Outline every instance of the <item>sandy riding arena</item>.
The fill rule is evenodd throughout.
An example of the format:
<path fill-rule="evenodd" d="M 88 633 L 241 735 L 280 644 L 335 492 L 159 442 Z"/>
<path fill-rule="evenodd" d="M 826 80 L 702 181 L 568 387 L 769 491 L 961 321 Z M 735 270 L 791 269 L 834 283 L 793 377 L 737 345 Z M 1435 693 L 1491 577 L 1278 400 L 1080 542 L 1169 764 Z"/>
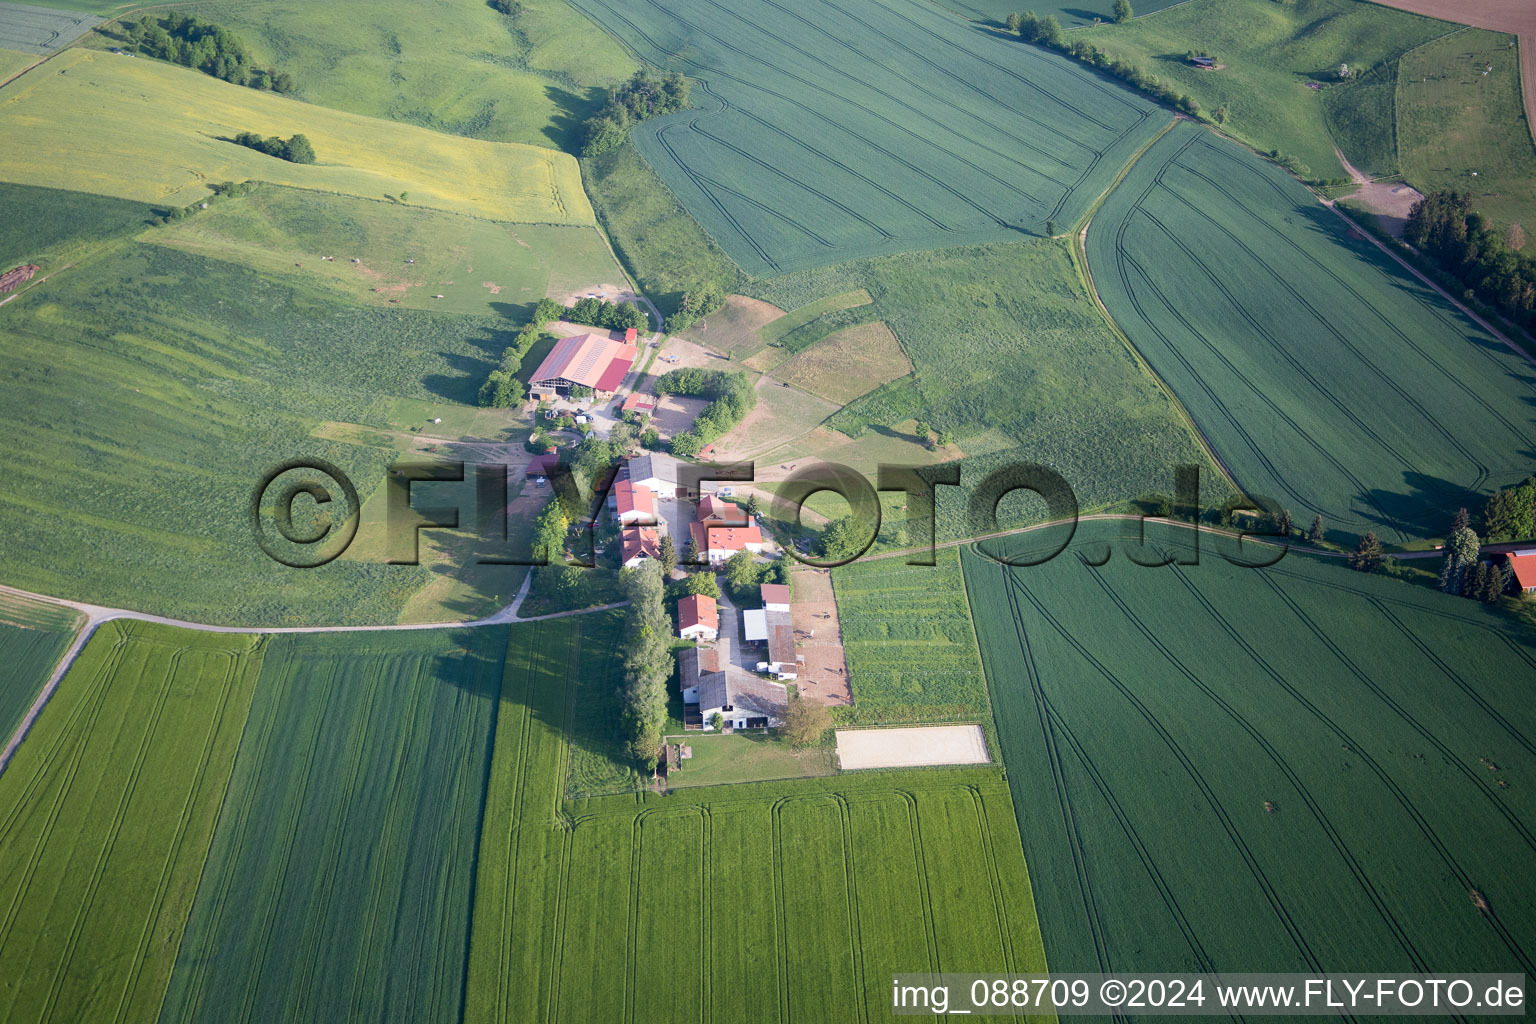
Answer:
<path fill-rule="evenodd" d="M 989 761 L 984 735 L 979 725 L 842 730 L 836 732 L 837 751 L 840 765 L 843 770 L 984 763 Z"/>

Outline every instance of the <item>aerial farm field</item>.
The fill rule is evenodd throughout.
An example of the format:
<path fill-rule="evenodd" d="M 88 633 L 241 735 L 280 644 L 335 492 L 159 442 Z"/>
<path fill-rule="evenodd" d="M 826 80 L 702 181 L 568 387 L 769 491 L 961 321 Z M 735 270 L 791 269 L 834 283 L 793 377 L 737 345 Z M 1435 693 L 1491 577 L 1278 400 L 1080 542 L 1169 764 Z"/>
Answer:
<path fill-rule="evenodd" d="M 1527 687 L 1536 669 L 1536 633 L 1471 602 L 1294 553 L 1265 571 L 1231 567 L 1206 537 L 1198 565 L 1143 568 L 1125 557 L 1119 524 L 1084 523 L 1073 549 L 1042 566 L 1011 569 L 967 548 L 963 564 L 1031 875 L 1057 881 L 1035 889 L 1052 963 L 1105 971 L 1313 971 L 1351 963 L 1379 971 L 1494 970 L 1531 973 L 1536 949 L 1536 899 L 1527 868 L 1536 849 L 1536 791 L 1525 782 L 1536 769 L 1536 721 Z M 1188 533 L 1148 527 L 1153 550 L 1189 558 Z M 1076 557 L 1086 549 L 1097 561 L 1107 540 L 1120 549 L 1098 569 Z M 1027 536 L 999 551 L 1010 558 L 1037 545 Z"/>
<path fill-rule="evenodd" d="M 1528 476 L 1536 417 L 1528 392 L 1532 366 L 1399 269 L 1284 173 L 1192 125 L 1160 139 L 1110 197 L 1088 230 L 1087 251 L 1092 276 L 1109 311 L 1159 375 L 1170 384 L 1240 484 L 1251 494 L 1269 495 L 1304 523 L 1316 515 L 1343 539 L 1372 530 L 1391 543 L 1444 534 L 1457 507 L 1480 507 L 1487 493 Z"/>
<path fill-rule="evenodd" d="M 10 738 L 66 651 L 81 625 L 80 616 L 66 608 L 0 593 L 0 663 L 5 669 L 0 675 L 0 737 Z"/>
<path fill-rule="evenodd" d="M 1290 4 L 1269 0 L 1191 0 L 1169 10 L 1125 24 L 1084 30 L 1080 36 L 1116 56 L 1129 60 L 1195 98 L 1208 117 L 1225 106 L 1223 129 L 1263 151 L 1277 150 L 1300 161 L 1303 177 L 1332 178 L 1345 174 L 1333 151 L 1337 143 L 1353 163 L 1375 173 L 1391 173 L 1397 168 L 1381 163 L 1392 150 L 1393 127 L 1391 102 L 1383 103 L 1383 90 L 1372 85 L 1384 74 L 1390 82 L 1390 64 L 1411 48 L 1456 29 L 1447 23 L 1354 0 L 1299 0 Z M 1224 67 L 1213 72 L 1195 68 L 1183 58 L 1191 50 L 1208 52 Z M 1353 83 L 1340 83 L 1337 71 L 1341 63 L 1368 75 Z"/>
<path fill-rule="evenodd" d="M 1051 221 L 1067 226 L 1087 209 L 1131 155 L 1167 121 L 1167 114 L 1133 93 L 1080 70 L 1066 60 L 995 38 L 920 0 L 874 0 L 865 7 L 762 0 L 730 7 L 711 0 L 621 6 L 602 0 L 578 0 L 577 6 L 660 67 L 682 71 L 695 79 L 695 109 L 646 122 L 634 134 L 639 151 L 724 250 L 749 274 L 770 274 L 881 253 L 1043 233 Z"/>
<path fill-rule="evenodd" d="M 249 46 L 259 64 L 279 67 L 294 77 L 297 96 L 323 107 L 418 125 L 436 131 L 492 141 L 525 143 L 576 151 L 576 126 L 599 106 L 605 88 L 628 76 L 637 65 L 617 43 L 562 0 L 526 0 L 515 17 L 503 16 L 486 4 L 443 0 L 349 0 L 345 3 L 268 0 L 258 4 L 216 0 L 177 8 L 232 30 Z"/>
<path fill-rule="evenodd" d="M 1398 64 L 1397 90 L 1402 168 L 1406 178 L 1422 190 L 1453 188 L 1470 194 L 1475 208 L 1504 226 L 1512 222 L 1536 226 L 1536 150 L 1522 105 L 1519 53 L 1512 35 L 1467 28 L 1409 52 Z"/>
<path fill-rule="evenodd" d="M 0 154 L 0 180 L 181 205 L 208 198 L 208 184 L 249 178 L 396 203 L 404 192 L 412 204 L 508 221 L 568 224 L 594 223 L 574 158 L 549 149 L 517 144 L 484 142 L 327 109 L 232 84 L 169 63 L 76 48 L 53 59 L 45 74 L 23 76 L 0 90 L 0 128 L 9 143 Z M 306 134 L 319 157 L 315 165 L 294 164 L 225 140 L 246 131 L 267 135 Z M 153 118 L 154 133 L 144 131 L 144 118 Z"/>
<path fill-rule="evenodd" d="M 7 50 L 37 56 L 51 53 L 67 45 L 101 22 L 101 18 L 85 13 L 55 9 L 53 5 L 47 7 L 6 2 L 0 4 L 0 46 Z M 6 74 L 0 65 L 0 80 Z M 60 4 L 56 7 L 65 7 L 71 5 Z"/>
<path fill-rule="evenodd" d="M 441 1020 L 454 1018 L 460 1007 L 477 846 L 506 640 L 502 630 L 281 636 L 268 640 L 260 679 L 159 1021 L 315 1019 Z"/>
<path fill-rule="evenodd" d="M 510 336 L 512 322 L 501 316 L 465 316 L 388 307 L 367 309 L 342 301 L 335 289 L 191 254 L 168 246 L 120 241 L 6 304 L 3 328 L 10 369 L 0 383 L 0 418 L 16 447 L 0 508 L 8 541 L 1 561 L 8 584 L 32 590 L 205 621 L 261 625 L 395 621 L 406 599 L 432 577 L 426 568 L 340 560 L 317 570 L 288 570 L 267 558 L 252 540 L 247 505 L 264 472 L 289 460 L 318 456 L 343 468 L 366 498 L 397 450 L 311 436 L 324 422 L 337 421 L 404 430 L 389 398 L 417 400 L 421 426 L 443 406 L 468 404 Z M 32 194 L 31 199 L 67 213 L 76 193 Z"/>
<path fill-rule="evenodd" d="M 938 5 L 1000 29 L 1010 14 L 1032 9 L 1042 17 L 1054 14 L 1063 27 L 1069 29 L 1113 20 L 1114 0 L 1070 0 L 1066 3 L 1050 0 L 1038 3 L 1027 0 L 944 0 Z M 1142 16 L 1155 13 L 1178 4 L 1182 0 L 1140 0 L 1132 5 L 1137 16 Z"/>
<path fill-rule="evenodd" d="M 0 929 L 0 1016 L 9 1021 L 155 1022 L 228 783 L 261 659 L 259 642 L 251 636 L 216 636 L 136 623 L 108 623 L 95 633 L 0 779 L 0 902 L 8 908 Z"/>
<path fill-rule="evenodd" d="M 39 59 L 37 55 L 15 50 L 0 48 L 0 81 L 3 81 Z"/>
<path fill-rule="evenodd" d="M 1043 970 L 1044 958 L 1006 791 L 994 767 L 697 788 L 663 797 L 608 797 L 563 804 L 568 748 L 561 736 L 572 714 L 572 684 L 585 670 L 589 649 L 608 650 L 617 638 L 617 619 L 599 615 L 514 627 L 503 686 L 480 850 L 464 1020 L 513 1024 L 561 1019 L 636 1020 L 872 1019 L 889 1007 L 889 974 L 907 964 L 931 971 L 963 964 L 989 969 Z"/>
<path fill-rule="evenodd" d="M 774 375 L 823 398 L 842 404 L 911 372 L 912 366 L 895 337 L 885 324 L 877 322 L 838 331 L 774 368 Z"/>
<path fill-rule="evenodd" d="M 352 303 L 378 307 L 394 304 L 411 308 L 525 320 L 539 299 L 622 279 L 622 272 L 596 228 L 507 223 L 340 196 L 323 195 L 270 185 L 237 202 L 221 203 L 198 215 L 145 233 L 144 240 L 243 265 L 265 274 L 330 285 Z"/>

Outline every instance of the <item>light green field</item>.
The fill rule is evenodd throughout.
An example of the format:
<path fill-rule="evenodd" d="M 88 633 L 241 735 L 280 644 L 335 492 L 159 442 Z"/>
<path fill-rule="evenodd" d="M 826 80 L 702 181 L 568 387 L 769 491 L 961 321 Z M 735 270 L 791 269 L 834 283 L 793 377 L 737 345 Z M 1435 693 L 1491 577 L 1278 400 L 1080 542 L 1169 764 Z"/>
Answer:
<path fill-rule="evenodd" d="M 1044 970 L 1045 963 L 1011 807 L 998 768 L 839 776 L 563 802 L 576 686 L 617 644 L 618 615 L 597 615 L 513 627 L 502 690 L 478 862 L 464 1020 L 473 1024 L 584 1020 L 873 1020 L 888 1012 L 890 974 L 909 965 L 969 964 L 978 969 Z"/>
<path fill-rule="evenodd" d="M 8 49 L 0 48 L 0 82 L 9 77 L 39 59 L 36 55 Z"/>
<path fill-rule="evenodd" d="M 417 1020 L 455 1020 L 460 1006 L 477 842 L 506 636 L 488 629 L 383 635 L 288 636 L 269 639 L 247 724 L 159 1020 L 163 1023 L 214 1020 Z"/>
<path fill-rule="evenodd" d="M 27 74 L 0 90 L 0 129 L 8 141 L 0 156 L 0 179 L 182 206 L 208 197 L 207 184 L 228 180 L 255 179 L 384 201 L 408 191 L 410 204 L 507 221 L 572 224 L 593 223 L 574 159 L 549 149 L 473 140 L 332 110 L 226 83 L 195 71 L 146 59 L 76 48 L 52 60 L 45 75 Z M 316 165 L 297 165 L 223 140 L 245 130 L 267 135 L 307 134 L 319 156 Z"/>
<path fill-rule="evenodd" d="M 781 738 L 759 731 L 747 730 L 729 736 L 697 733 L 676 734 L 668 737 L 669 742 L 683 744 L 691 748 L 692 756 L 681 762 L 682 769 L 668 773 L 666 783 L 670 789 L 829 775 L 836 770 L 830 745 L 796 750 Z"/>
<path fill-rule="evenodd" d="M 1397 78 L 1398 130 L 1404 175 L 1422 191 L 1454 189 L 1470 194 L 1474 208 L 1504 226 L 1511 222 L 1536 225 L 1536 154 L 1522 104 L 1519 59 L 1513 36 L 1470 28 L 1416 49 L 1401 60 Z"/>
<path fill-rule="evenodd" d="M 500 15 L 481 0 L 268 0 L 262 3 L 202 2 L 179 8 L 236 32 L 262 66 L 276 66 L 294 76 L 298 97 L 323 106 L 490 141 L 519 142 L 575 151 L 578 125 L 600 105 L 605 88 L 629 76 L 636 66 L 632 58 L 607 35 L 561 0 L 529 0 L 515 19 Z"/>
<path fill-rule="evenodd" d="M 522 322 L 539 299 L 622 278 L 622 273 L 596 228 L 517 225 L 338 196 L 324 196 L 281 187 L 268 187 L 238 201 L 222 202 L 191 218 L 146 232 L 143 238 L 205 256 L 238 263 L 264 273 L 332 286 L 354 304 L 382 307 L 394 305 L 445 312 L 502 316 Z"/>
<path fill-rule="evenodd" d="M 0 1016 L 9 1021 L 155 1022 L 225 794 L 261 659 L 259 644 L 250 636 L 217 636 L 148 625 L 112 623 L 102 626 L 60 685 L 0 781 L 0 899 L 8 909 L 0 935 Z"/>
<path fill-rule="evenodd" d="M 1048 955 L 1054 968 L 1130 971 L 1305 971 L 1366 962 L 1383 971 L 1414 971 L 1428 963 L 1527 972 L 1536 948 L 1536 891 L 1529 883 L 1536 817 L 1536 719 L 1527 684 L 1536 674 L 1536 632 L 1476 603 L 1294 553 L 1269 570 L 1240 569 L 1221 559 L 1216 539 L 1203 538 L 1198 565 L 1151 568 L 1131 563 L 1121 523 L 1081 523 L 1072 549 L 1043 565 L 1011 570 L 967 548 L 962 561 L 1031 874 L 1059 883 L 1036 888 Z M 1189 559 L 1188 533 L 1151 526 L 1143 562 L 1165 553 Z M 991 550 L 1011 558 L 1040 548 L 1027 537 Z"/>
<path fill-rule="evenodd" d="M 1117 57 L 1127 59 L 1198 100 L 1206 117 L 1225 105 L 1231 112 L 1223 128 L 1261 151 L 1277 150 L 1306 164 L 1304 176 L 1331 179 L 1345 174 L 1336 157 L 1323 91 L 1354 88 L 1338 85 L 1337 70 L 1341 62 L 1361 71 L 1396 58 L 1408 49 L 1453 29 L 1446 23 L 1353 0 L 1297 0 L 1292 4 L 1268 0 L 1193 0 L 1126 25 L 1110 25 L 1074 33 Z M 1372 111 L 1370 125 L 1356 126 L 1353 133 L 1387 140 L 1374 148 L 1390 148 L 1391 112 L 1383 116 L 1375 95 L 1368 92 L 1359 97 Z M 1185 63 L 1184 52 L 1206 50 L 1227 66 L 1219 71 L 1201 71 Z M 1323 86 L 1322 92 L 1307 87 L 1308 82 Z M 1387 174 L 1392 168 L 1370 168 Z"/>
<path fill-rule="evenodd" d="M 435 574 L 427 568 L 341 560 L 315 570 L 285 569 L 262 553 L 252 537 L 247 504 L 264 473 L 292 459 L 325 458 L 345 470 L 364 498 L 375 489 L 397 449 L 320 436 L 329 421 L 405 432 L 441 415 L 444 428 L 498 438 L 511 424 L 473 408 L 476 391 L 510 338 L 514 324 L 506 319 L 386 307 L 368 309 L 341 300 L 333 289 L 122 237 L 6 304 L 0 330 L 10 369 L 0 382 L 0 421 L 14 442 L 12 469 L 0 498 L 0 521 L 8 539 L 0 563 L 0 578 L 25 589 L 202 621 L 255 625 L 391 622 Z M 77 194 L 32 189 L 26 197 L 40 220 L 51 206 L 65 219 Z M 480 599 L 489 603 L 498 591 L 493 585 Z"/>

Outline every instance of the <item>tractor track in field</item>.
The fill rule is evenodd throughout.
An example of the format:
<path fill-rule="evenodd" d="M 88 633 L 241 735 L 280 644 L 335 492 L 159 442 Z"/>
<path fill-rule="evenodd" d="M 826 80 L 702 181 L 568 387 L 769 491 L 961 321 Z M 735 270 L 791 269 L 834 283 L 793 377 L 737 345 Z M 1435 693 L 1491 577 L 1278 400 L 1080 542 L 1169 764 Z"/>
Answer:
<path fill-rule="evenodd" d="M 918 809 L 915 795 L 907 790 L 896 790 L 897 795 L 902 799 L 908 822 L 909 838 L 911 842 L 916 885 L 924 926 L 924 939 L 930 970 L 936 974 L 943 969 L 938 950 L 931 892 L 927 871 L 926 858 L 922 843 Z"/>
<path fill-rule="evenodd" d="M 1315 796 L 1296 770 L 1255 724 L 1217 693 L 1183 662 L 1131 608 L 1097 568 L 1090 567 L 1089 571 L 1096 584 L 1125 618 L 1162 657 L 1224 713 L 1263 750 L 1306 805 L 1332 846 L 1376 911 L 1383 923 L 1405 952 L 1417 971 L 1427 973 L 1431 968 L 1389 906 Z"/>
<path fill-rule="evenodd" d="M 1471 877 L 1456 859 L 1423 814 L 1375 759 L 1361 747 L 1351 734 L 1326 714 L 1297 689 L 1242 637 L 1241 632 L 1235 628 L 1175 566 L 1172 570 L 1211 618 L 1248 656 L 1259 668 L 1359 757 L 1397 801 L 1460 884 L 1469 891 L 1475 888 Z M 1482 915 L 1507 948 L 1528 973 L 1536 973 L 1536 967 L 1492 911 L 1487 909 Z M 1315 631 L 1315 625 L 1304 619 L 1303 623 Z"/>
<path fill-rule="evenodd" d="M 1291 916 L 1278 892 L 1215 792 L 1194 761 L 1155 714 L 1141 700 L 1134 691 L 1102 662 L 1046 608 L 1044 604 L 1013 574 L 1009 574 L 1009 583 L 1021 593 L 1045 622 L 1135 709 L 1144 722 L 1155 732 L 1198 790 L 1261 891 L 1275 916 L 1311 969 L 1321 973 L 1323 968 L 1298 924 Z M 1084 751 L 1079 751 L 1091 773 L 1098 774 Z M 1070 732 L 1063 723 L 1063 728 L 1072 743 Z"/>

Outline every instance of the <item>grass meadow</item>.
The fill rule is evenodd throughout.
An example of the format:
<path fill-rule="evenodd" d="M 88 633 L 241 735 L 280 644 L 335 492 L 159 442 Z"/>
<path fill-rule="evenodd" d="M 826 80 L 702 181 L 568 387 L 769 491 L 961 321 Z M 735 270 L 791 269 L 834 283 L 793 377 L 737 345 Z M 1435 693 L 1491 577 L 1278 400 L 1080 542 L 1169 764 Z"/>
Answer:
<path fill-rule="evenodd" d="M 320 457 L 349 473 L 364 498 L 376 487 L 397 450 L 314 436 L 328 420 L 403 430 L 406 416 L 467 406 L 516 326 L 501 316 L 468 316 L 398 308 L 359 308 L 326 287 L 163 246 L 121 239 L 7 304 L 1 332 L 10 360 L 0 383 L 0 418 L 13 441 L 12 469 L 0 502 L 0 519 L 8 539 L 0 567 L 6 581 L 21 588 L 204 621 L 257 625 L 390 622 L 434 574 L 425 568 L 340 559 L 316 570 L 287 569 L 266 557 L 253 541 L 246 508 L 263 473 L 293 458 Z M 67 215 L 76 194 L 32 195 Z"/>
<path fill-rule="evenodd" d="M 1034 876 L 1058 881 L 1035 889 L 1049 957 L 1056 970 L 1149 971 L 1318 971 L 1352 963 L 1380 971 L 1479 970 L 1530 972 L 1536 948 L 1536 901 L 1527 870 L 1536 849 L 1536 792 L 1523 781 L 1536 766 L 1536 723 L 1527 686 L 1536 668 L 1536 633 L 1474 603 L 1296 554 L 1263 571 L 1229 566 L 1206 537 L 1198 565 L 1151 567 L 1132 564 L 1118 524 L 1084 523 L 1072 550 L 1041 566 L 1011 569 L 966 548 L 963 565 L 1025 850 Z M 1147 556 L 1190 556 L 1187 540 L 1150 529 Z M 1027 536 L 994 552 L 1015 558 L 1037 543 Z"/>
<path fill-rule="evenodd" d="M 791 1 L 727 6 L 707 0 L 622 6 L 606 0 L 577 0 L 576 5 L 659 66 L 695 78 L 694 109 L 643 123 L 633 137 L 639 151 L 721 247 L 749 274 L 762 275 L 846 261 L 860 256 L 1040 234 L 1051 220 L 1068 225 L 1085 211 L 1129 157 L 1168 120 L 1152 103 L 1057 56 L 1006 42 L 920 0 L 876 0 L 865 7 Z"/>
<path fill-rule="evenodd" d="M 663 797 L 647 794 L 562 802 L 573 748 L 566 741 L 587 659 L 617 643 L 618 616 L 600 614 L 514 627 L 504 675 L 479 858 L 464 1020 L 471 1022 L 524 1022 L 566 1019 L 854 1020 L 886 1013 L 892 971 L 964 963 L 987 969 L 1041 970 L 1044 964 L 1025 867 L 997 768 L 888 773 L 689 789 Z"/>
<path fill-rule="evenodd" d="M 6 79 L 39 59 L 37 55 L 16 50 L 0 47 L 0 80 Z"/>
<path fill-rule="evenodd" d="M 913 368 L 895 337 L 885 324 L 877 322 L 838 331 L 774 368 L 773 375 L 818 396 L 840 404 L 844 404 L 878 387 L 909 374 Z"/>
<path fill-rule="evenodd" d="M 940 6 L 996 27 L 1003 27 L 1009 14 L 1033 10 L 1041 16 L 1055 15 L 1062 26 L 1070 29 L 1113 20 L 1114 0 L 1070 0 L 1066 3 L 1048 0 L 1041 3 L 1023 0 L 941 0 Z M 1144 16 L 1161 11 L 1180 2 L 1180 0 L 1140 0 L 1132 5 L 1137 16 Z"/>
<path fill-rule="evenodd" d="M 262 66 L 276 66 L 294 76 L 297 97 L 325 107 L 488 141 L 524 143 L 575 152 L 579 143 L 578 125 L 601 105 L 604 90 L 635 71 L 635 61 L 610 37 L 561 0 L 527 0 L 516 17 L 503 16 L 484 3 L 455 0 L 325 0 L 269 0 L 258 5 L 235 2 L 202 2 L 182 9 L 235 31 Z"/>
<path fill-rule="evenodd" d="M 18 264 L 35 263 L 41 267 L 40 275 L 46 276 L 91 253 L 107 241 L 124 236 L 151 223 L 154 211 L 145 203 L 80 192 L 73 192 L 0 182 L 0 203 L 7 215 L 0 222 L 0 272 Z"/>
<path fill-rule="evenodd" d="M 1402 151 L 1402 170 L 1409 181 L 1425 192 L 1449 187 L 1471 195 L 1474 208 L 1504 226 L 1512 222 L 1536 225 L 1536 154 L 1522 104 L 1519 55 L 1512 35 L 1467 28 L 1415 49 L 1400 60 L 1396 82 L 1399 145 Z"/>
<path fill-rule="evenodd" d="M 1486 493 L 1527 476 L 1536 418 L 1529 396 L 1532 367 L 1386 258 L 1282 171 L 1192 125 L 1175 130 L 1152 148 L 1108 200 L 1088 230 L 1087 251 L 1094 282 L 1111 314 L 1157 373 L 1172 387 L 1242 486 L 1252 494 L 1269 495 L 1304 524 L 1318 514 L 1341 541 L 1371 530 L 1394 544 L 1443 535 L 1457 507 L 1480 507 Z"/>
<path fill-rule="evenodd" d="M 0 154 L 0 179 L 180 206 L 208 198 L 208 185 L 226 180 L 255 179 L 383 201 L 396 201 L 405 192 L 411 204 L 507 221 L 568 224 L 594 223 L 574 158 L 549 149 L 516 144 L 485 142 L 342 112 L 227 83 L 195 71 L 151 60 L 76 48 L 51 60 L 47 74 L 22 76 L 0 90 L 0 127 L 9 143 Z M 306 134 L 317 152 L 317 164 L 297 165 L 224 140 L 243 131 L 272 135 Z"/>
<path fill-rule="evenodd" d="M 876 461 L 922 463 L 965 455 L 961 488 L 939 488 L 940 539 L 968 536 L 963 496 L 1002 461 L 1043 463 L 1065 476 L 1084 508 L 1099 508 L 1155 490 L 1170 491 L 1173 466 L 1204 463 L 1213 495 L 1225 491 L 1176 409 L 1093 308 L 1062 241 L 1039 241 L 901 254 L 783 276 L 751 285 L 751 294 L 793 312 L 820 299 L 864 288 L 873 299 L 868 314 L 887 323 L 914 368 L 913 375 L 890 382 L 852 401 L 828 420 L 829 431 L 766 454 L 776 463 L 804 457 L 843 461 L 873 476 Z M 952 454 L 935 453 L 913 430 L 916 419 L 957 439 Z M 1000 514 L 1005 526 L 1020 525 L 1038 510 L 1024 510 L 1017 517 L 1006 506 Z M 847 437 L 864 444 L 849 449 Z"/>
<path fill-rule="evenodd" d="M 9 739 L 68 648 L 81 624 L 81 617 L 72 610 L 0 593 L 0 663 L 6 667 L 0 678 L 0 736 Z"/>
<path fill-rule="evenodd" d="M 1394 62 L 1403 52 L 1453 29 L 1447 23 L 1354 0 L 1296 0 L 1292 4 L 1267 0 L 1190 0 L 1169 10 L 1124 24 L 1086 30 L 1080 35 L 1116 57 L 1126 58 L 1196 99 L 1207 117 L 1224 105 L 1228 111 L 1223 130 L 1264 152 L 1277 149 L 1306 165 L 1303 175 L 1326 179 L 1345 175 L 1333 151 L 1337 143 L 1359 167 L 1382 175 L 1397 169 L 1381 163 L 1392 147 L 1393 119 L 1377 79 L 1368 75 L 1358 84 L 1340 85 L 1336 70 L 1342 62 L 1362 72 Z M 1184 62 L 1185 51 L 1206 50 L 1227 66 L 1218 71 L 1201 71 Z"/>
<path fill-rule="evenodd" d="M 197 215 L 145 234 L 145 240 L 240 264 L 267 275 L 330 286 L 351 303 L 381 308 L 393 304 L 415 309 L 526 320 L 539 299 L 622 278 L 622 272 L 595 227 L 513 224 L 268 185 L 237 202 L 222 202 Z"/>
<path fill-rule="evenodd" d="M 278 636 L 269 640 L 240 748 L 159 1019 L 163 1024 L 180 1021 L 309 1019 L 454 1020 L 460 1010 L 476 854 L 506 638 L 498 629 L 417 633 Z"/>
<path fill-rule="evenodd" d="M 251 637 L 198 634 L 153 625 L 108 622 L 92 637 L 0 779 L 0 900 L 8 909 L 0 928 L 0 1017 L 13 1021 L 156 1022 L 225 793 L 261 660 L 259 644 Z"/>

